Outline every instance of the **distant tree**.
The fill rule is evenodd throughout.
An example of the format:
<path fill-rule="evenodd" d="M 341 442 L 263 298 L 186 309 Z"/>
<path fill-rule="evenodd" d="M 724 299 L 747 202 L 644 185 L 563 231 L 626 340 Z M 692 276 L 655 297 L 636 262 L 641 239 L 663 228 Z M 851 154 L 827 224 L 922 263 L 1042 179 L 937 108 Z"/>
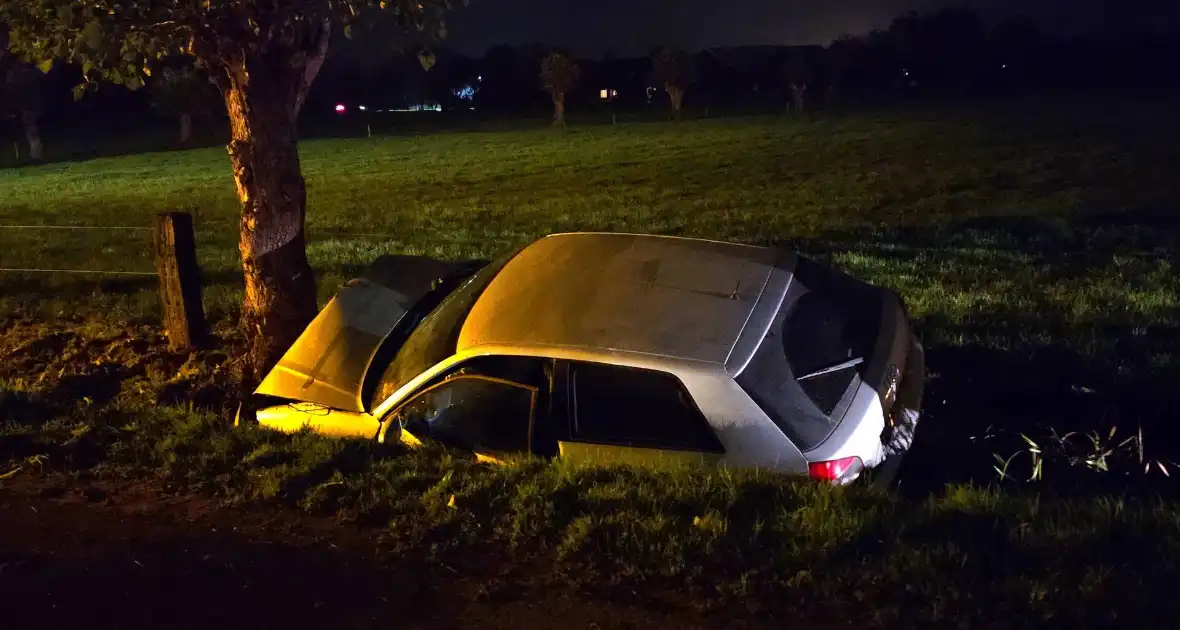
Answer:
<path fill-rule="evenodd" d="M 823 65 L 826 84 L 824 95 L 825 104 L 830 105 L 835 103 L 848 80 L 859 51 L 863 49 L 866 45 L 863 39 L 848 35 L 842 35 L 832 42 L 823 54 Z"/>
<path fill-rule="evenodd" d="M 1044 52 L 1048 39 L 1038 24 L 1030 18 L 1023 16 L 1010 16 L 999 21 L 988 34 L 988 43 L 993 55 L 993 63 L 999 64 L 1004 82 L 1020 82 L 1033 81 L 1038 74 L 1039 65 L 1044 63 Z"/>
<path fill-rule="evenodd" d="M 543 59 L 541 66 L 541 76 L 543 85 L 552 97 L 554 108 L 554 116 L 555 124 L 562 128 L 566 127 L 565 110 L 565 97 L 576 85 L 580 79 L 580 69 L 577 63 L 567 55 L 560 52 L 552 52 Z"/>
<path fill-rule="evenodd" d="M 796 112 L 800 112 L 804 110 L 806 92 L 814 77 L 814 71 L 810 60 L 804 49 L 796 49 L 789 52 L 786 58 L 783 68 L 784 78 L 791 93 L 792 101 L 788 106 L 789 111 L 793 107 Z"/>
<path fill-rule="evenodd" d="M 50 63 L 56 58 L 80 65 L 86 86 L 103 79 L 135 89 L 145 85 L 144 67 L 171 55 L 186 55 L 208 72 L 222 92 L 230 122 L 229 156 L 241 208 L 239 244 L 245 280 L 240 326 L 250 341 L 249 360 L 253 379 L 265 374 L 317 314 L 316 285 L 306 254 L 306 193 L 297 146 L 296 118 L 323 63 L 334 31 L 348 33 L 361 16 L 383 10 L 395 16 L 400 28 L 434 37 L 445 36 L 442 15 L 462 0 L 158 0 L 6 0 L 0 4 L 0 21 L 10 28 L 10 48 L 32 63 Z"/>
<path fill-rule="evenodd" d="M 652 76 L 653 82 L 662 87 L 669 96 L 672 107 L 674 118 L 679 119 L 682 111 L 684 95 L 686 90 L 693 80 L 695 71 L 692 59 L 688 54 L 681 50 L 669 47 L 665 47 L 656 51 L 652 60 Z"/>
<path fill-rule="evenodd" d="M 515 47 L 507 45 L 498 45 L 488 49 L 480 63 L 483 80 L 479 96 L 479 109 L 507 112 L 522 112 L 530 109 L 533 103 L 533 98 L 540 93 L 537 78 L 537 70 L 544 55 L 532 59 L 532 52 L 526 47 Z"/>
<path fill-rule="evenodd" d="M 214 107 L 215 90 L 209 78 L 205 73 L 189 64 L 166 65 L 151 78 L 150 87 L 154 107 L 167 115 L 175 117 L 179 124 L 179 142 L 182 146 L 190 142 L 194 117 Z"/>
<path fill-rule="evenodd" d="M 986 57 L 987 33 L 982 21 L 974 11 L 965 8 L 951 7 L 925 14 L 909 13 L 894 20 L 887 32 L 891 46 L 905 71 L 936 88 L 963 92 L 970 89 L 982 68 Z"/>
<path fill-rule="evenodd" d="M 3 78 L 3 83 L 0 87 L 0 108 L 19 119 L 29 148 L 29 158 L 35 161 L 42 160 L 44 151 L 40 128 L 40 123 L 43 107 L 43 91 L 44 75 L 40 70 L 31 64 L 10 57 L 5 60 L 0 60 L 0 74 Z"/>
<path fill-rule="evenodd" d="M 43 144 L 40 131 L 40 122 L 43 106 L 43 76 L 40 70 L 31 64 L 24 62 L 9 52 L 8 29 L 0 23 L 0 113 L 11 115 L 19 120 L 29 147 L 29 157 L 35 161 L 43 159 Z"/>

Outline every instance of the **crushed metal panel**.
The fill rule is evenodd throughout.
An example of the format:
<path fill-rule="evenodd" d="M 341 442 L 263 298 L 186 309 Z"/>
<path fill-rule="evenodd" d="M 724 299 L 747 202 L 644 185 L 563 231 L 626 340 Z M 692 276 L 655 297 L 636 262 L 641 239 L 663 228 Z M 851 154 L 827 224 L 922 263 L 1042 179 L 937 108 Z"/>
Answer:
<path fill-rule="evenodd" d="M 387 256 L 380 258 L 357 279 L 349 281 L 318 315 L 261 383 L 256 393 L 356 412 L 364 411 L 362 387 L 370 361 L 388 335 L 408 311 L 429 291 L 434 280 L 458 268 L 457 264 L 419 257 Z"/>
<path fill-rule="evenodd" d="M 306 402 L 312 402 L 347 411 L 363 411 L 360 390 L 369 360 L 406 311 L 401 304 L 401 295 L 391 289 L 367 282 L 354 282 L 340 291 L 313 321 L 258 388 L 257 393 Z"/>

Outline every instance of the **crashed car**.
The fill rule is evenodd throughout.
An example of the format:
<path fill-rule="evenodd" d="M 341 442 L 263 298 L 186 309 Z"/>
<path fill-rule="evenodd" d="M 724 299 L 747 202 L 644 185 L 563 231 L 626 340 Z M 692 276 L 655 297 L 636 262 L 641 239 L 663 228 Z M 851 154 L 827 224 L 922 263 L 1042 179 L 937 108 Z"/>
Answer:
<path fill-rule="evenodd" d="M 769 469 L 844 484 L 877 467 L 876 479 L 888 479 L 912 441 L 925 377 L 923 351 L 898 296 L 787 250 L 673 237 L 604 233 L 573 233 L 547 236 L 494 261 L 448 262 L 413 256 L 385 256 L 341 289 L 257 388 L 253 414 L 262 426 L 290 432 L 308 428 L 324 434 L 415 444 L 431 441 L 466 450 L 483 460 L 498 461 L 515 453 L 596 463 L 641 465 L 682 462 Z"/>

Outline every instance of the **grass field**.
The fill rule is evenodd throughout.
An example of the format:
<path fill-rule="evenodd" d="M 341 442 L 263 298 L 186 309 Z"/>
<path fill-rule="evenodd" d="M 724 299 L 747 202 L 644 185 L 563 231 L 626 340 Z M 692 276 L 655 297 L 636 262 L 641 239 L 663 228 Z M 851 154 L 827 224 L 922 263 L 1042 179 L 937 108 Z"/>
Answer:
<path fill-rule="evenodd" d="M 1180 368 L 1180 277 L 1174 272 L 1180 193 L 1176 122 L 1167 103 L 1005 104 L 965 110 L 896 111 L 868 117 L 742 119 L 577 128 L 565 135 L 546 130 L 310 141 L 301 148 L 309 192 L 310 258 L 320 273 L 321 300 L 380 252 L 409 252 L 451 258 L 491 255 L 550 232 L 572 230 L 640 231 L 794 246 L 903 293 L 932 352 L 933 386 L 927 409 L 981 433 L 989 423 L 1030 430 L 1039 422 L 1064 431 L 1117 424 L 1126 432 L 1146 423 L 1149 441 L 1167 417 L 1152 400 L 1175 400 L 1172 383 Z M 208 309 L 215 320 L 232 321 L 241 290 L 236 251 L 236 204 L 223 149 L 127 156 L 0 171 L 0 224 L 148 227 L 155 212 L 183 209 L 195 213 Z M 9 274 L 3 276 L 2 312 L 153 319 L 158 309 L 152 278 Z M 0 228 L 0 266 L 152 271 L 149 233 L 112 230 L 56 231 Z"/>
<path fill-rule="evenodd" d="M 435 456 L 380 455 L 365 445 L 226 429 L 221 411 L 234 363 L 232 325 L 240 284 L 236 270 L 236 206 L 223 149 L 150 154 L 0 171 L 0 225 L 148 226 L 155 211 L 186 210 L 195 213 L 207 303 L 227 346 L 186 357 L 160 352 L 152 279 L 0 274 L 0 419 L 6 420 L 0 456 L 16 466 L 150 475 L 238 500 L 273 500 L 393 525 L 417 546 L 465 550 L 490 536 L 527 556 L 540 554 L 571 575 L 624 585 L 689 582 L 728 602 L 749 596 L 793 610 L 898 624 L 915 601 L 918 621 L 1007 618 L 1106 621 L 1113 601 L 1130 616 L 1152 616 L 1164 583 L 1174 583 L 1180 528 L 1176 507 L 1151 493 L 1175 490 L 1149 461 L 1177 459 L 1175 419 L 1180 403 L 1180 281 L 1174 257 L 1180 243 L 1180 127 L 1170 103 L 1112 102 L 896 112 L 857 117 L 736 119 L 584 128 L 305 142 L 301 150 L 309 190 L 310 256 L 321 277 L 321 298 L 380 252 L 409 252 L 452 258 L 488 256 L 549 232 L 572 230 L 640 231 L 793 246 L 902 293 L 917 320 L 931 369 L 923 421 L 901 485 L 919 490 L 917 502 L 860 491 L 835 492 L 749 475 L 574 471 L 538 462 L 496 472 Z M 146 231 L 0 229 L 0 266 L 151 271 Z M 999 493 L 959 487 L 929 496 L 946 482 L 994 483 L 999 466 L 1013 479 L 1027 479 L 1039 455 L 1045 484 Z M 1093 495 L 1099 487 L 1115 495 L 1041 502 L 1041 492 Z"/>

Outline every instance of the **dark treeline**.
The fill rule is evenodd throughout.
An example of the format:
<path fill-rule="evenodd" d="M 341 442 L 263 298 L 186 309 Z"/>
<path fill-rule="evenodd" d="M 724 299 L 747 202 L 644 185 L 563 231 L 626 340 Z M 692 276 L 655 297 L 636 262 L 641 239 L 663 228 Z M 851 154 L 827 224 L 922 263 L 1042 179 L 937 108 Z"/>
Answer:
<path fill-rule="evenodd" d="M 1180 35 L 1131 34 L 1119 39 L 1054 38 L 1029 19 L 1011 18 L 989 25 L 970 10 L 953 8 L 926 14 L 908 14 L 896 19 L 888 29 L 857 36 L 843 36 L 827 46 L 756 46 L 711 48 L 690 54 L 693 71 L 685 102 L 692 107 L 816 108 L 865 105 L 906 100 L 976 99 L 1015 94 L 1075 90 L 1092 91 L 1180 87 Z M 322 78 L 313 96 L 320 112 L 330 111 L 336 102 L 355 104 L 370 101 L 384 107 L 412 107 L 419 104 L 436 104 L 447 110 L 473 107 L 487 116 L 547 115 L 551 105 L 539 79 L 540 62 L 552 49 L 543 45 L 501 46 L 490 49 L 479 59 L 442 52 L 429 72 L 423 71 L 415 57 L 408 56 L 364 69 L 333 66 Z M 668 107 L 669 98 L 652 74 L 652 57 L 579 59 L 581 82 L 567 97 L 570 109 Z"/>
<path fill-rule="evenodd" d="M 1029 19 L 1011 18 L 990 25 L 970 10 L 953 8 L 930 13 L 903 15 L 886 29 L 862 35 L 841 37 L 827 46 L 780 47 L 760 46 L 714 48 L 682 54 L 687 64 L 683 94 L 686 109 L 701 112 L 815 110 L 956 99 L 976 100 L 1013 95 L 1071 91 L 1093 93 L 1180 88 L 1180 35 L 1133 34 L 1121 38 L 1087 39 L 1054 37 Z M 553 49 L 539 45 L 493 47 L 478 59 L 440 50 L 428 72 L 415 54 L 374 54 L 373 33 L 337 42 L 303 112 L 309 127 L 342 118 L 335 110 L 338 103 L 347 107 L 343 118 L 371 117 L 394 110 L 439 109 L 478 119 L 549 116 L 554 108 L 540 75 L 541 62 Z M 54 137 L 118 135 L 173 126 L 172 144 L 212 140 L 222 133 L 220 101 L 197 71 L 166 65 L 154 73 L 147 89 L 134 92 L 106 85 L 77 101 L 72 91 L 80 80 L 77 68 L 59 67 L 42 76 L 9 55 L 1 55 L 0 66 L 0 140 L 29 147 L 30 123 Z M 657 50 L 650 57 L 577 59 L 579 81 L 563 98 L 570 115 L 632 111 L 671 112 L 669 93 L 653 63 Z"/>

